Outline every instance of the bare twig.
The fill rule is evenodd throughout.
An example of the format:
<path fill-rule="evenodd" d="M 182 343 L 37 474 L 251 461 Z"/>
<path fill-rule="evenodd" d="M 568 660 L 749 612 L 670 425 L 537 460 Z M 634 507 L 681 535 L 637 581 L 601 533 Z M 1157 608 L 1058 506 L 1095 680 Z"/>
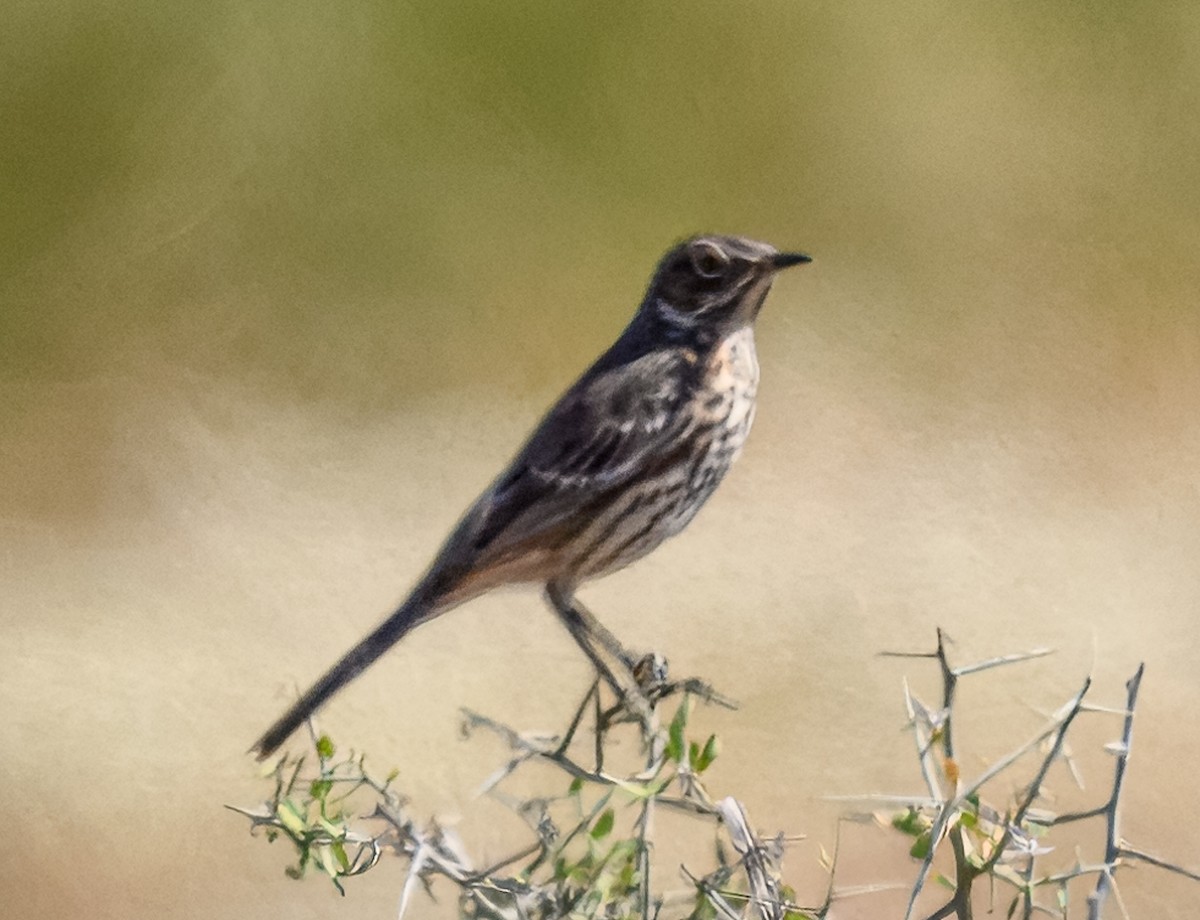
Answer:
<path fill-rule="evenodd" d="M 1119 851 L 1120 858 L 1140 861 L 1169 871 L 1195 881 L 1200 881 L 1200 871 L 1189 869 L 1140 850 L 1127 846 L 1120 846 Z"/>
<path fill-rule="evenodd" d="M 1144 662 L 1137 669 L 1126 685 L 1127 693 L 1126 713 L 1121 741 L 1118 750 L 1111 795 L 1104 809 L 1107 827 L 1104 862 L 1114 868 L 1100 875 L 1094 892 L 1088 899 L 1088 920 L 1100 920 L 1108 892 L 1114 888 L 1115 883 L 1113 873 L 1120 855 L 1121 841 L 1119 830 L 1119 806 L 1132 745 L 1134 717 L 1136 704 L 1144 669 Z"/>

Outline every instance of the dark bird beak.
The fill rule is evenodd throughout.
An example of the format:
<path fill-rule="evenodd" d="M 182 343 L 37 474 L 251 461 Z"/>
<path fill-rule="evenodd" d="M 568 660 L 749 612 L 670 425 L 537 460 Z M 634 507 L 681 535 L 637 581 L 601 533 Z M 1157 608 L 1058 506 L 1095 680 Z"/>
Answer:
<path fill-rule="evenodd" d="M 806 254 L 789 252 L 778 253 L 771 257 L 770 263 L 772 267 L 776 271 L 796 265 L 810 263 L 813 259 Z"/>

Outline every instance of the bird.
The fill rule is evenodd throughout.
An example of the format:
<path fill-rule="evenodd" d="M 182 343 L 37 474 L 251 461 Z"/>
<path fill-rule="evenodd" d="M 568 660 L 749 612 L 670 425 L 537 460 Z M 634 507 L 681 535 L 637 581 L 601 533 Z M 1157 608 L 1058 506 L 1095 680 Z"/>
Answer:
<path fill-rule="evenodd" d="M 780 251 L 768 244 L 739 236 L 699 235 L 676 244 L 660 259 L 638 309 L 616 340 L 553 405 L 506 468 L 468 509 L 405 600 L 302 695 L 255 743 L 251 749 L 260 761 L 274 753 L 318 708 L 414 628 L 500 585 L 541 584 L 550 606 L 600 673 L 619 691 L 624 687 L 603 656 L 605 649 L 631 671 L 632 660 L 612 635 L 575 597 L 579 585 L 630 565 L 685 528 L 712 494 L 742 450 L 754 418 L 759 375 L 753 327 L 778 271 L 812 261 L 805 253 Z"/>

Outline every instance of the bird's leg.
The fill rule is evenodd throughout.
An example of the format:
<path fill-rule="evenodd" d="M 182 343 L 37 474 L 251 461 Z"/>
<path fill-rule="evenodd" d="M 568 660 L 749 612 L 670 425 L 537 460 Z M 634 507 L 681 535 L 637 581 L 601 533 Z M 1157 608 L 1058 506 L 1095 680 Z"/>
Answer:
<path fill-rule="evenodd" d="M 548 601 L 573 638 L 590 660 L 598 673 L 618 696 L 625 694 L 624 687 L 595 647 L 587 619 L 591 615 L 581 616 L 572 596 L 566 592 L 548 588 L 546 594 Z"/>
<path fill-rule="evenodd" d="M 638 661 L 620 642 L 612 632 L 606 628 L 598 618 L 593 614 L 577 599 L 572 597 L 570 603 L 575 614 L 584 625 L 590 635 L 599 640 L 607 652 L 617 659 L 632 673 L 637 665 Z"/>
<path fill-rule="evenodd" d="M 593 643 L 593 638 L 587 629 L 585 622 L 577 616 L 574 608 L 568 607 L 558 611 L 571 636 L 588 657 L 599 674 L 615 693 L 622 697 L 625 693 L 625 688 L 621 681 L 615 674 Z"/>
<path fill-rule="evenodd" d="M 569 591 L 550 584 L 546 592 L 548 601 L 567 629 L 601 676 L 623 702 L 648 726 L 652 720 L 652 707 L 639 686 L 633 672 L 635 661 L 611 632 L 602 625 L 599 620 L 577 601 Z M 619 675 L 609 665 L 596 645 L 597 641 L 618 662 L 623 673 Z"/>
<path fill-rule="evenodd" d="M 655 701 L 667 685 L 668 664 L 663 656 L 654 651 L 642 656 L 635 656 L 625 648 L 610 630 L 576 598 L 572 598 L 571 604 L 575 612 L 586 625 L 590 634 L 599 640 L 607 652 L 620 661 L 633 677 L 636 684 L 644 697 L 651 701 Z"/>
<path fill-rule="evenodd" d="M 707 701 L 735 711 L 738 707 L 734 700 L 721 694 L 704 681 L 697 678 L 669 680 L 667 660 L 659 654 L 652 652 L 637 658 L 623 646 L 611 631 L 576 598 L 567 594 L 567 602 L 589 636 L 599 640 L 606 651 L 618 660 L 632 676 L 641 696 L 651 703 L 655 703 L 664 697 L 679 692 L 689 692 Z M 605 678 L 612 687 L 612 679 Z M 614 686 L 614 690 L 620 694 L 620 689 Z M 590 654 L 596 654 L 594 648 Z"/>

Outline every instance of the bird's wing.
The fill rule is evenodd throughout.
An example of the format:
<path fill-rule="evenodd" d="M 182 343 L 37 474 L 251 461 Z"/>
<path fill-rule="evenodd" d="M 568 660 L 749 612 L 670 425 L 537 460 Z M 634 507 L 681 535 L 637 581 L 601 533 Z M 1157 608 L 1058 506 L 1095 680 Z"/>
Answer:
<path fill-rule="evenodd" d="M 595 506 L 607 503 L 613 492 L 638 477 L 652 473 L 675 449 L 687 415 L 678 411 L 688 396 L 686 381 L 696 358 L 686 352 L 652 352 L 613 369 L 585 375 L 549 412 L 504 474 L 475 503 L 448 542 L 442 555 L 457 563 L 487 563 L 527 546 L 531 540 L 547 537 L 594 512 Z"/>

